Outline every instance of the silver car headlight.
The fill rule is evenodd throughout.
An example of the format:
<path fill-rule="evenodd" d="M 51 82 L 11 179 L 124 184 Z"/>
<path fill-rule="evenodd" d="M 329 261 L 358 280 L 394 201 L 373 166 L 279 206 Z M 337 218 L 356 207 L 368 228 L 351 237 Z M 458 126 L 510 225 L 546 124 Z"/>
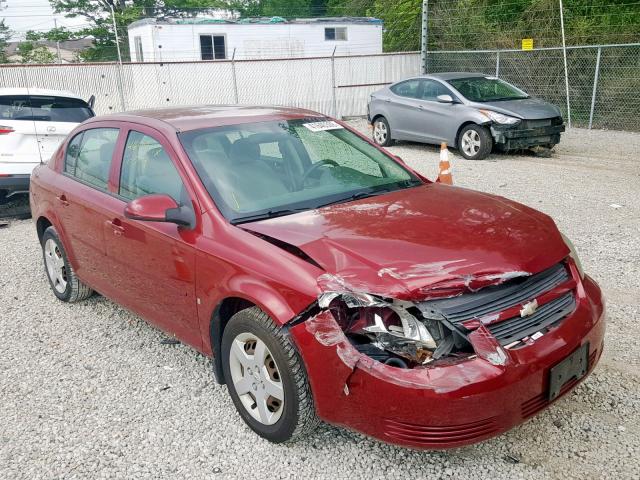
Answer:
<path fill-rule="evenodd" d="M 565 244 L 570 250 L 570 256 L 573 260 L 580 275 L 580 278 L 584 278 L 584 271 L 580 260 L 574 245 L 568 237 L 561 232 L 560 232 Z"/>
<path fill-rule="evenodd" d="M 480 109 L 479 111 L 484 115 L 494 122 L 499 124 L 512 125 L 519 123 L 521 119 L 503 114 L 490 110 Z"/>

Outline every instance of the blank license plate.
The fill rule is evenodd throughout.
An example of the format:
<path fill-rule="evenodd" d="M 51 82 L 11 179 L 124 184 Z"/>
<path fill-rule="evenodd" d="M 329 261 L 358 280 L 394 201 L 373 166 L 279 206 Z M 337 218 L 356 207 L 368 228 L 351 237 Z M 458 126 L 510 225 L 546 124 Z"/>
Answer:
<path fill-rule="evenodd" d="M 589 343 L 585 343 L 558 364 L 550 369 L 548 397 L 550 401 L 556 398 L 560 393 L 563 386 L 568 382 L 573 379 L 577 380 L 583 377 L 587 373 L 588 367 Z"/>

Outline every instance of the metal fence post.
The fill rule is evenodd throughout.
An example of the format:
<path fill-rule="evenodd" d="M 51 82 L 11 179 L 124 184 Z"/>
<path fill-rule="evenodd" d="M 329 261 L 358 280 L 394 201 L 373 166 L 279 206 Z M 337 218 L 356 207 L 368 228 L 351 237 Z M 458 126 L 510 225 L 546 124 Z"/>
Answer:
<path fill-rule="evenodd" d="M 235 103 L 238 104 L 239 102 L 237 83 L 236 71 L 235 62 L 235 57 L 236 49 L 234 46 L 234 48 L 231 61 L 232 67 L 232 71 L 233 83 L 234 93 Z"/>
<path fill-rule="evenodd" d="M 335 46 L 331 56 L 331 63 L 332 85 L 332 101 L 333 117 L 337 119 L 337 108 L 336 89 L 336 85 L 335 62 L 335 56 L 336 48 Z"/>
<path fill-rule="evenodd" d="M 564 23 L 563 8 L 563 4 L 562 0 L 559 0 L 560 13 L 561 29 L 562 37 L 563 57 L 564 63 L 565 83 L 566 93 L 567 113 L 568 127 L 571 128 L 571 113 L 570 102 L 569 81 L 568 76 L 567 57 L 567 53 L 565 35 Z"/>
<path fill-rule="evenodd" d="M 496 60 L 495 77 L 497 78 L 499 77 L 500 63 L 500 50 L 496 51 Z"/>
<path fill-rule="evenodd" d="M 422 0 L 422 12 L 421 35 L 421 66 L 420 73 L 425 75 L 428 71 L 427 64 L 428 38 L 428 0 Z"/>
<path fill-rule="evenodd" d="M 112 4 L 108 4 L 111 11 L 112 20 L 114 31 L 116 45 L 118 58 L 118 87 L 120 96 L 122 111 L 126 111 L 126 105 L 125 101 L 123 84 L 122 73 L 123 68 L 122 63 L 122 59 L 116 20 L 115 16 L 115 12 Z"/>
<path fill-rule="evenodd" d="M 597 52 L 596 64 L 593 83 L 593 87 L 591 104 L 589 120 L 588 128 L 590 129 L 592 128 L 594 112 L 597 87 L 599 76 L 600 63 L 601 55 L 601 48 L 603 47 L 598 47 Z"/>

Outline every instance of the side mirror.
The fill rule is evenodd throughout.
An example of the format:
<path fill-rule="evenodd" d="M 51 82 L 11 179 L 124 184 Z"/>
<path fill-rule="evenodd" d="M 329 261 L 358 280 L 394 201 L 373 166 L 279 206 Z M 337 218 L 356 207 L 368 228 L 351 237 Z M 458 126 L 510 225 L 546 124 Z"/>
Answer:
<path fill-rule="evenodd" d="M 194 213 L 189 207 L 185 206 L 179 207 L 173 198 L 164 194 L 150 194 L 131 201 L 125 207 L 124 214 L 126 218 L 142 221 L 163 222 L 174 223 L 181 226 L 186 226 L 192 228 L 195 226 L 195 217 Z"/>
<path fill-rule="evenodd" d="M 95 95 L 91 95 L 87 102 L 90 108 L 93 109 L 95 103 L 95 99 L 96 99 Z"/>
<path fill-rule="evenodd" d="M 438 95 L 437 97 L 437 101 L 440 103 L 453 103 L 454 101 L 451 95 L 445 94 L 441 95 Z"/>

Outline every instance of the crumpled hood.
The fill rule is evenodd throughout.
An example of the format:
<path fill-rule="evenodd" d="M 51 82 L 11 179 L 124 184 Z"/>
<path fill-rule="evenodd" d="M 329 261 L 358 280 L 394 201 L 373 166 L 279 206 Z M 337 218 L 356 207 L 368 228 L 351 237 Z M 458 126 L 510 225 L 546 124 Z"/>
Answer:
<path fill-rule="evenodd" d="M 487 109 L 514 116 L 525 119 L 546 119 L 561 116 L 560 110 L 555 106 L 545 101 L 535 98 L 530 98 L 526 99 L 514 100 L 491 102 L 473 103 L 474 107 Z"/>
<path fill-rule="evenodd" d="M 414 299 L 452 295 L 539 272 L 562 260 L 569 252 L 551 218 L 525 206 L 503 198 L 461 188 L 430 184 L 383 195 L 277 218 L 244 224 L 243 228 L 268 236 L 298 247 L 327 271 L 318 280 L 320 292 L 347 289 L 403 299 Z"/>

